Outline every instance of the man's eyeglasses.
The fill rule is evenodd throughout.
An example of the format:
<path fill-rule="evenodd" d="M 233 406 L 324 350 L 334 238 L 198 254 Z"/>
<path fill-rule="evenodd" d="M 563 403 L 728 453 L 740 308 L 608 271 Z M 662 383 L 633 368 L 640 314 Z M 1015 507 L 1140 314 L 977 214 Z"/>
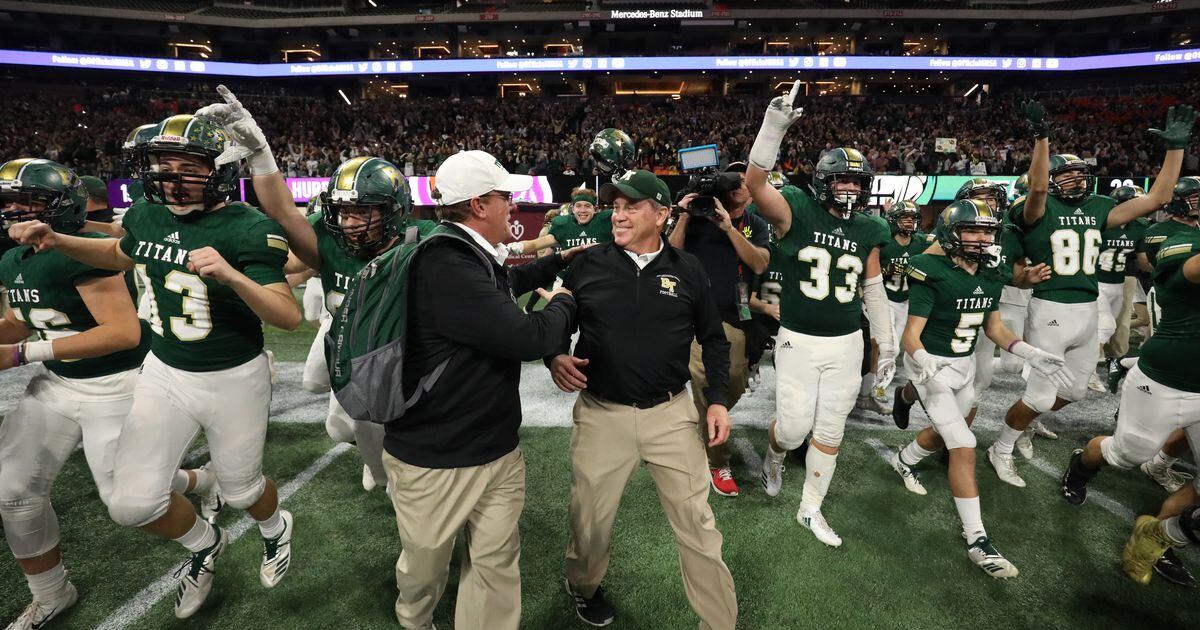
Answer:
<path fill-rule="evenodd" d="M 506 192 L 494 191 L 479 196 L 479 198 L 494 197 L 501 199 L 507 202 L 511 202 L 513 196 L 511 192 Z"/>

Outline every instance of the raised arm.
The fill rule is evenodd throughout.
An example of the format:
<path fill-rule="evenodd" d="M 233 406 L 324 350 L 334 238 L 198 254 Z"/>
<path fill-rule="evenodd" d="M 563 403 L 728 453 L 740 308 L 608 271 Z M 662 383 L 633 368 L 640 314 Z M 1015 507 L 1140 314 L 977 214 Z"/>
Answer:
<path fill-rule="evenodd" d="M 773 169 L 777 160 L 780 146 L 787 129 L 803 115 L 803 108 L 793 109 L 794 101 L 801 83 L 797 80 L 787 96 L 774 97 L 766 110 L 762 124 L 749 154 L 746 176 L 746 184 L 761 215 L 776 227 L 777 234 L 781 238 L 790 228 L 791 210 L 785 199 L 767 180 L 767 173 Z"/>
<path fill-rule="evenodd" d="M 1115 207 L 1108 216 L 1106 227 L 1123 225 L 1136 219 L 1153 213 L 1171 200 L 1173 190 L 1181 171 L 1183 156 L 1195 118 L 1193 107 L 1186 105 L 1180 105 L 1169 108 L 1164 129 L 1149 129 L 1151 133 L 1163 139 L 1167 147 L 1162 166 L 1150 191 L 1144 196 L 1128 200 Z"/>
<path fill-rule="evenodd" d="M 1024 224 L 1029 227 L 1035 225 L 1044 215 L 1049 186 L 1049 158 L 1048 125 L 1045 120 L 1046 114 L 1044 107 L 1036 101 L 1027 101 L 1024 107 L 1025 116 L 1035 139 L 1034 148 L 1028 174 L 1028 191 L 1022 211 Z"/>

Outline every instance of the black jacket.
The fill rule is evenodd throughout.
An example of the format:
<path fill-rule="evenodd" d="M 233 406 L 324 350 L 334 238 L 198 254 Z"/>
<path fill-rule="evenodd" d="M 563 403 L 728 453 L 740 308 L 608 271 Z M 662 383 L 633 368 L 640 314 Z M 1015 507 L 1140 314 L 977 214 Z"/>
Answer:
<path fill-rule="evenodd" d="M 671 247 L 664 239 L 662 252 L 641 271 L 625 251 L 613 242 L 597 245 L 575 256 L 563 284 L 573 292 L 578 305 L 577 321 L 581 336 L 573 354 L 590 362 L 582 371 L 587 375 L 587 391 L 622 404 L 641 403 L 678 391 L 690 380 L 689 363 L 691 342 L 699 339 L 708 385 L 704 395 L 710 403 L 726 405 L 731 351 L 703 268 L 695 256 Z M 569 352 L 569 335 L 563 337 L 555 355 Z"/>
<path fill-rule="evenodd" d="M 426 468 L 457 468 L 486 464 L 511 452 L 518 444 L 518 430 L 522 419 L 519 392 L 521 362 L 541 358 L 557 346 L 571 326 L 576 304 L 570 296 L 557 296 L 544 310 L 527 315 L 516 305 L 514 297 L 551 282 L 564 265 L 560 255 L 547 256 L 533 263 L 508 269 L 493 262 L 493 279 L 477 255 L 466 247 L 482 251 L 466 232 L 450 224 L 443 224 L 459 230 L 470 244 L 450 240 L 429 246 L 413 263 L 408 291 L 409 317 L 404 366 L 404 388 L 409 394 L 420 378 L 447 357 L 453 355 L 440 379 L 402 418 L 386 425 L 385 451 L 405 463 Z"/>

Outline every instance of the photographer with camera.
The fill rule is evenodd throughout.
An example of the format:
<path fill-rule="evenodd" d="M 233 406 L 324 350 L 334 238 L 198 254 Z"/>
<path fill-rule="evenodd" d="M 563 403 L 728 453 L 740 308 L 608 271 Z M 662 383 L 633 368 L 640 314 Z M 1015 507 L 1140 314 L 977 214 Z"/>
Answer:
<path fill-rule="evenodd" d="M 731 163 L 722 173 L 693 176 L 677 207 L 679 215 L 668 240 L 672 246 L 695 255 L 705 268 L 730 347 L 730 364 L 727 407 L 732 408 L 745 390 L 747 366 L 746 335 L 743 326 L 751 320 L 749 304 L 750 286 L 756 276 L 766 270 L 769 261 L 768 226 L 760 216 L 745 211 L 752 200 L 744 182 L 745 163 Z M 729 465 L 730 449 L 727 442 L 708 449 L 711 483 L 715 492 L 724 496 L 737 496 L 738 490 Z M 690 368 L 694 402 L 703 415 L 709 406 L 703 392 L 707 384 L 700 346 L 692 342 Z"/>

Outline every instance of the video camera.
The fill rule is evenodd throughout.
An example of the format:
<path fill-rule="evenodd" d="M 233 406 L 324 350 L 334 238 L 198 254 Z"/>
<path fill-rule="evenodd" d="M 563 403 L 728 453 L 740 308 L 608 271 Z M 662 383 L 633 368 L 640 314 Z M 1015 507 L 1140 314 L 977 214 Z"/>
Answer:
<path fill-rule="evenodd" d="M 716 217 L 716 198 L 738 189 L 741 185 L 741 174 L 736 172 L 720 173 L 716 170 L 719 163 L 717 145 L 712 144 L 678 150 L 681 170 L 685 172 L 693 171 L 685 188 L 680 191 L 679 198 L 692 193 L 697 195 L 683 211 L 695 218 Z"/>

